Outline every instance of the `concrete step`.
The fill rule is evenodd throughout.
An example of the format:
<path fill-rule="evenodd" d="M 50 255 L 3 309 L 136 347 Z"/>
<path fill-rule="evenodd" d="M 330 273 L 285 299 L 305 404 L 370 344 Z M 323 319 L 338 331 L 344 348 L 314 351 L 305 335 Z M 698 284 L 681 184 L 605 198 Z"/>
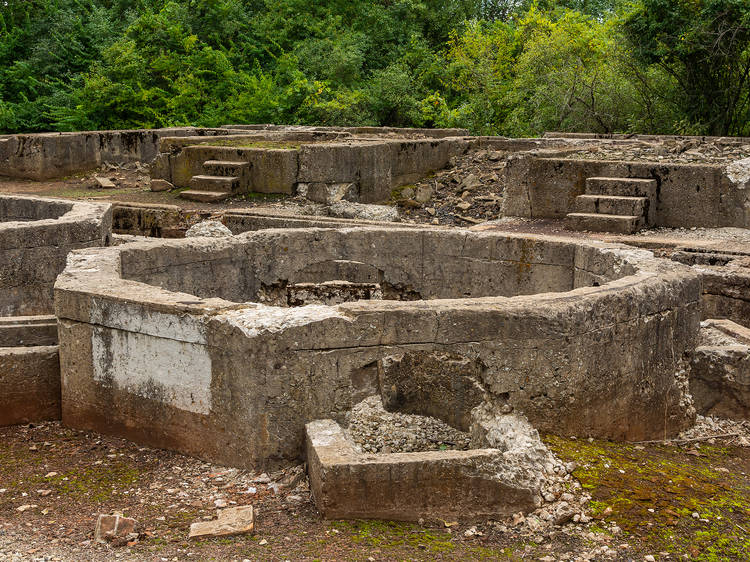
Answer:
<path fill-rule="evenodd" d="M 634 197 L 601 195 L 581 195 L 576 198 L 575 203 L 575 212 L 580 213 L 606 214 L 610 215 L 631 216 L 636 216 L 640 217 L 645 216 L 648 198 L 644 197 Z"/>
<path fill-rule="evenodd" d="M 657 182 L 653 179 L 631 178 L 591 177 L 586 179 L 586 193 L 593 195 L 606 195 L 636 197 L 653 197 L 656 193 Z"/>
<path fill-rule="evenodd" d="M 206 174 L 213 176 L 239 176 L 250 167 L 249 162 L 239 161 L 208 160 L 203 163 L 203 169 Z"/>
<path fill-rule="evenodd" d="M 231 192 L 204 191 L 191 189 L 180 192 L 179 196 L 182 198 L 194 201 L 203 202 L 216 202 L 224 200 L 231 196 Z"/>
<path fill-rule="evenodd" d="M 632 234 L 638 231 L 642 224 L 642 219 L 637 216 L 615 215 L 592 213 L 569 213 L 566 217 L 566 226 L 572 230 L 584 231 L 607 232 L 622 234 Z"/>
<path fill-rule="evenodd" d="M 223 176 L 201 175 L 196 175 L 191 178 L 190 183 L 190 188 L 199 191 L 211 191 L 231 193 L 239 187 L 239 178 L 235 176 Z"/>

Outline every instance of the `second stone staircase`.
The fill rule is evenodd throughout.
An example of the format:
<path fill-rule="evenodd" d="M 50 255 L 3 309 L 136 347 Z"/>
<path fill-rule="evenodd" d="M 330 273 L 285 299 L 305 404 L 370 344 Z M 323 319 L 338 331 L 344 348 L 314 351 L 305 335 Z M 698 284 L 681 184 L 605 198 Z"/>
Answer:
<path fill-rule="evenodd" d="M 653 213 L 653 203 L 656 193 L 657 182 L 653 179 L 592 177 L 586 180 L 586 194 L 576 197 L 574 212 L 568 214 L 565 220 L 569 229 L 608 232 L 622 234 L 631 234 L 650 225 L 649 212 Z"/>
<path fill-rule="evenodd" d="M 205 174 L 192 176 L 189 189 L 180 193 L 180 197 L 198 202 L 216 202 L 226 199 L 235 193 L 240 187 L 242 179 L 249 169 L 249 162 L 235 161 L 207 160 L 203 164 L 203 170 Z"/>

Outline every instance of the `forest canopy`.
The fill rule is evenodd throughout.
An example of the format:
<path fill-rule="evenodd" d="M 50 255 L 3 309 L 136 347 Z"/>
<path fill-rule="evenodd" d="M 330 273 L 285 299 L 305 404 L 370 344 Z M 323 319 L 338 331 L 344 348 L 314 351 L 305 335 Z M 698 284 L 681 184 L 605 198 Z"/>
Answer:
<path fill-rule="evenodd" d="M 0 0 L 0 132 L 58 131 L 250 123 L 464 127 L 478 134 L 533 136 L 548 130 L 680 134 L 750 135 L 750 0 L 318 0 Z"/>

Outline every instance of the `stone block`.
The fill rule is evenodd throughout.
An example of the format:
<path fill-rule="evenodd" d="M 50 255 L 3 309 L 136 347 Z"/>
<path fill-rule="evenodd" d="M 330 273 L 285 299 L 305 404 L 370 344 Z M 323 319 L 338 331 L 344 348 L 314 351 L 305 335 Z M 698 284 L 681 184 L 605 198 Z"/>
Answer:
<path fill-rule="evenodd" d="M 217 519 L 209 521 L 202 521 L 191 524 L 189 538 L 213 537 L 228 536 L 250 533 L 254 528 L 254 514 L 252 506 L 240 506 L 229 508 L 218 511 Z"/>
<path fill-rule="evenodd" d="M 128 537 L 128 536 L 135 532 L 136 526 L 136 519 L 125 517 L 120 514 L 100 514 L 97 519 L 94 535 L 94 540 L 98 542 L 105 542 Z"/>

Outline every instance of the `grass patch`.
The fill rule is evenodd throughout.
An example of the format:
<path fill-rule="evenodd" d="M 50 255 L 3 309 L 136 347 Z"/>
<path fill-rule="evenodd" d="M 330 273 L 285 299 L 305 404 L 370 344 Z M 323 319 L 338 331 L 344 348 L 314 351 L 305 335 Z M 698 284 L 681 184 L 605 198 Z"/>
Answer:
<path fill-rule="evenodd" d="M 331 523 L 331 527 L 342 533 L 347 533 L 354 543 L 365 544 L 370 547 L 383 549 L 404 547 L 418 549 L 431 553 L 451 553 L 454 549 L 454 545 L 451 541 L 451 534 L 431 529 L 424 529 L 417 525 L 402 522 L 373 520 L 356 520 L 354 521 L 336 521 Z"/>

